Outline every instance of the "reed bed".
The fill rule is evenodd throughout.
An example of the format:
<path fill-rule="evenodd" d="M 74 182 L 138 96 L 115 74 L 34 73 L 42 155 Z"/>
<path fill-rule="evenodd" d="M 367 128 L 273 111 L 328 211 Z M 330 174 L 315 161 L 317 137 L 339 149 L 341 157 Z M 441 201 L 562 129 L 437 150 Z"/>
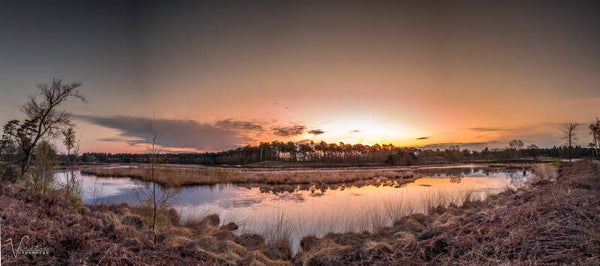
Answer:
<path fill-rule="evenodd" d="M 267 169 L 263 170 L 207 167 L 186 167 L 174 165 L 160 165 L 155 168 L 154 181 L 164 187 L 175 187 L 201 185 L 211 185 L 228 183 L 241 184 L 248 184 L 253 183 L 274 185 L 297 184 L 333 184 L 366 181 L 377 178 L 381 181 L 402 180 L 412 181 L 418 176 L 414 173 L 406 170 L 382 169 L 316 169 L 277 170 Z M 128 167 L 108 166 L 85 166 L 80 170 L 84 174 L 89 174 L 101 177 L 127 177 L 147 181 L 151 179 L 151 170 L 149 165 L 136 165 Z"/>

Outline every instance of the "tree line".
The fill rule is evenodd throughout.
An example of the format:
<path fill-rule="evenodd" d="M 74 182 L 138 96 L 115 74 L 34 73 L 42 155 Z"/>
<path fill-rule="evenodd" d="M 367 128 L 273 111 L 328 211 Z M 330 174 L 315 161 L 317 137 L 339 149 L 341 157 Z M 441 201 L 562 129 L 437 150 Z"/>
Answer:
<path fill-rule="evenodd" d="M 428 149 L 409 147 L 397 147 L 392 144 L 378 145 L 380 144 L 371 145 L 317 142 L 319 143 L 265 142 L 255 146 L 251 145 L 221 152 L 195 153 L 178 153 L 164 154 L 163 163 L 180 164 L 225 165 L 244 165 L 269 161 L 280 162 L 295 162 L 299 164 L 314 165 L 338 165 L 361 166 L 435 164 L 474 162 L 502 162 L 539 161 L 543 159 L 570 158 L 597 158 L 597 153 L 595 149 L 578 145 L 572 146 L 556 146 L 549 148 L 541 148 L 533 144 L 525 146 L 521 140 L 513 140 L 503 149 L 490 149 L 476 150 L 464 149 L 456 145 L 451 146 L 445 149 Z M 132 153 L 91 153 L 82 153 L 80 160 L 85 163 L 149 163 L 148 155 Z"/>

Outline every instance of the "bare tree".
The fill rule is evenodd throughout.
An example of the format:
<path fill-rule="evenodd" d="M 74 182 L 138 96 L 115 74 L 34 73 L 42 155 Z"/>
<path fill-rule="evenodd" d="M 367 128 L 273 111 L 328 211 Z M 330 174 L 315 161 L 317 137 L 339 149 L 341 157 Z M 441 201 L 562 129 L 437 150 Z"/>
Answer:
<path fill-rule="evenodd" d="M 577 133 L 577 129 L 579 125 L 578 123 L 569 122 L 561 125 L 560 129 L 562 133 L 564 144 L 566 145 L 569 162 L 571 162 L 572 158 L 572 150 L 573 146 L 577 141 L 576 135 Z"/>
<path fill-rule="evenodd" d="M 71 125 L 70 117 L 71 113 L 56 109 L 70 98 L 76 98 L 86 102 L 88 101 L 78 90 L 81 84 L 76 82 L 70 83 L 63 83 L 61 79 L 53 79 L 49 84 L 38 84 L 40 100 L 35 96 L 30 96 L 28 102 L 21 107 L 21 111 L 25 114 L 26 118 L 22 121 L 14 120 L 9 121 L 4 127 L 3 139 L 14 144 L 21 151 L 20 166 L 20 176 L 22 179 L 29 169 L 36 145 L 45 137 L 56 138 L 61 129 Z"/>
<path fill-rule="evenodd" d="M 150 182 L 147 182 L 138 188 L 137 192 L 137 196 L 140 201 L 151 209 L 149 229 L 153 237 L 154 244 L 156 244 L 158 235 L 157 230 L 157 222 L 158 218 L 178 195 L 178 190 L 174 188 L 163 188 L 157 187 L 156 181 L 156 168 L 162 161 L 162 156 L 159 143 L 160 135 L 156 122 L 156 117 L 153 118 L 147 145 L 148 153 L 148 159 L 150 166 Z"/>

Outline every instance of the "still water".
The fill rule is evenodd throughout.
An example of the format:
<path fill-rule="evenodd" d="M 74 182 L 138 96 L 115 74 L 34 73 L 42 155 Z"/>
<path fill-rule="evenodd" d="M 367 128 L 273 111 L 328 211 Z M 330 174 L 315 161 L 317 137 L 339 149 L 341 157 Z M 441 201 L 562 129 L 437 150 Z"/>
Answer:
<path fill-rule="evenodd" d="M 393 221 L 412 213 L 424 213 L 430 207 L 452 203 L 459 205 L 467 198 L 474 200 L 483 199 L 489 195 L 498 193 L 507 189 L 521 186 L 531 175 L 531 171 L 501 169 L 471 168 L 450 168 L 426 169 L 423 177 L 401 187 L 368 185 L 359 187 L 349 186 L 339 186 L 327 189 L 299 189 L 283 192 L 258 185 L 248 185 L 244 187 L 231 184 L 189 187 L 180 189 L 172 205 L 178 212 L 183 221 L 190 219 L 197 219 L 216 212 L 221 218 L 221 223 L 236 222 L 239 226 L 238 233 L 251 232 L 264 234 L 267 238 L 285 236 L 290 237 L 293 251 L 297 251 L 300 239 L 307 235 L 322 236 L 330 232 L 342 232 L 372 230 L 377 227 L 391 225 Z M 136 191 L 143 183 L 127 178 L 101 178 L 76 172 L 75 175 L 81 185 L 83 199 L 86 204 L 117 203 L 126 202 L 134 206 L 139 202 Z M 57 173 L 57 179 L 60 183 L 65 180 L 65 173 Z"/>

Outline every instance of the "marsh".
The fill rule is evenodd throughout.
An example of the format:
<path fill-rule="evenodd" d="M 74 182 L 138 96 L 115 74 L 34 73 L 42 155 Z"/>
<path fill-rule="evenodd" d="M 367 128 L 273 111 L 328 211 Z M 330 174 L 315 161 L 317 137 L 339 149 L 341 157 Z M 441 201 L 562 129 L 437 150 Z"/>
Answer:
<path fill-rule="evenodd" d="M 307 235 L 323 236 L 328 233 L 359 232 L 370 231 L 383 226 L 389 226 L 396 220 L 414 213 L 426 213 L 437 206 L 460 205 L 466 201 L 484 200 L 488 195 L 519 187 L 532 176 L 531 170 L 500 168 L 492 168 L 473 165 L 450 166 L 416 169 L 412 174 L 415 178 L 403 184 L 383 176 L 351 183 L 275 185 L 254 183 L 236 184 L 231 183 L 175 188 L 161 188 L 165 190 L 179 189 L 179 195 L 173 204 L 183 221 L 198 219 L 214 213 L 219 215 L 223 224 L 233 222 L 239 225 L 239 233 L 251 232 L 263 234 L 267 237 L 289 237 L 293 251 L 298 251 L 300 239 Z M 128 178 L 98 177 L 78 172 L 76 174 L 81 182 L 83 199 L 86 204 L 117 203 L 125 202 L 135 206 L 139 203 L 134 190 L 144 181 Z M 312 169 L 297 172 L 296 174 L 309 174 L 323 176 L 344 174 L 340 169 Z M 380 172 L 393 172 L 395 169 L 371 169 L 365 173 Z M 64 179 L 64 173 L 59 172 L 56 177 L 59 182 Z M 273 170 L 268 173 L 276 176 L 278 171 Z M 281 175 L 289 175 L 289 172 L 282 171 Z"/>

